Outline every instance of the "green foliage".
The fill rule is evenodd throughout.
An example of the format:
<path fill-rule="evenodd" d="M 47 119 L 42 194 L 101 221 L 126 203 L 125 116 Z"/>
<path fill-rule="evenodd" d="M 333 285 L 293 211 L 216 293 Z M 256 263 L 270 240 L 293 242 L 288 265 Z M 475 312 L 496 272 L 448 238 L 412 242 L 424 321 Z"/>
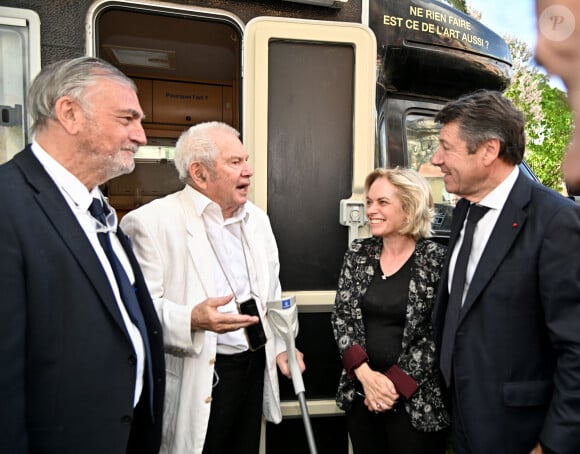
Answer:
<path fill-rule="evenodd" d="M 450 0 L 450 4 L 457 9 L 465 13 L 467 13 L 467 8 L 466 1 L 464 0 Z"/>
<path fill-rule="evenodd" d="M 563 187 L 563 176 L 561 168 L 562 159 L 570 137 L 573 126 L 572 115 L 566 100 L 566 95 L 561 89 L 549 85 L 549 79 L 536 68 L 531 62 L 532 53 L 524 42 L 512 37 L 505 37 L 512 54 L 514 74 L 510 85 L 504 94 L 526 115 L 526 132 L 527 140 L 526 161 L 543 184 L 560 192 Z"/>
<path fill-rule="evenodd" d="M 561 165 L 566 147 L 569 142 L 573 125 L 572 115 L 568 106 L 565 95 L 560 89 L 550 86 L 545 79 L 540 85 L 542 94 L 541 101 L 541 106 L 544 113 L 544 118 L 540 125 L 541 135 L 539 142 L 531 141 L 528 144 L 527 162 L 543 184 L 556 190 L 561 191 L 563 184 L 563 177 Z"/>
<path fill-rule="evenodd" d="M 467 5 L 465 0 L 441 0 L 443 1 L 448 4 L 449 4 L 455 8 L 465 13 L 468 13 L 467 9 Z"/>

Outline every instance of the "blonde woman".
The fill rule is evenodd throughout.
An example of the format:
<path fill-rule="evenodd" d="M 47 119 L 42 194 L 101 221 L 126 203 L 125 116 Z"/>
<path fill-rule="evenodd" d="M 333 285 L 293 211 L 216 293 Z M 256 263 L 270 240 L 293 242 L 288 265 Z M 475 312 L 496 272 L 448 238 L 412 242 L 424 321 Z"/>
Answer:
<path fill-rule="evenodd" d="M 371 238 L 355 240 L 346 253 L 338 283 L 338 289 L 331 320 L 335 337 L 344 366 L 337 395 L 337 405 L 346 411 L 347 425 L 355 453 L 364 454 L 382 453 L 441 454 L 445 452 L 449 416 L 444 406 L 438 369 L 435 364 L 435 346 L 432 336 L 431 315 L 446 248 L 430 240 L 433 200 L 428 183 L 416 171 L 409 169 L 376 169 L 365 178 L 366 212 L 372 234 Z"/>

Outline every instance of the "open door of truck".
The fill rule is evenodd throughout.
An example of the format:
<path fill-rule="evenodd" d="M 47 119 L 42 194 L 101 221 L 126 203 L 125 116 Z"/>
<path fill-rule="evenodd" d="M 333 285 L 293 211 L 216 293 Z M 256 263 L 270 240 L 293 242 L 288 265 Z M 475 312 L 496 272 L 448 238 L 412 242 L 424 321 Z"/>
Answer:
<path fill-rule="evenodd" d="M 252 199 L 268 213 L 277 240 L 281 264 L 281 281 L 283 292 L 297 295 L 300 327 L 296 345 L 304 352 L 307 368 L 304 377 L 308 405 L 314 431 L 325 438 L 316 440 L 322 452 L 347 452 L 348 443 L 341 411 L 336 407 L 334 398 L 340 373 L 340 362 L 330 326 L 330 315 L 343 256 L 350 239 L 358 234 L 364 218 L 363 190 L 364 178 L 374 168 L 375 126 L 374 110 L 376 45 L 374 34 L 366 27 L 356 24 L 263 17 L 254 19 L 246 25 L 243 49 L 243 137 L 254 168 Z M 307 452 L 302 420 L 290 418 L 300 414 L 289 380 L 281 379 L 284 419 L 280 426 L 268 425 L 266 432 L 267 452 Z M 343 430 L 327 430 L 330 424 Z"/>

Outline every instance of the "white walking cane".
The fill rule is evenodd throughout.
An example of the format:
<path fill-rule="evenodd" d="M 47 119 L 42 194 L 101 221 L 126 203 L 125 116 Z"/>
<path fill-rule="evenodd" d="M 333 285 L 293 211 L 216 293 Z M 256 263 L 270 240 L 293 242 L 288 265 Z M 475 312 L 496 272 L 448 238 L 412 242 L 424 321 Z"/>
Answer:
<path fill-rule="evenodd" d="M 296 297 L 293 295 L 280 300 L 268 302 L 267 318 L 272 329 L 277 336 L 284 340 L 288 358 L 288 362 L 295 393 L 299 402 L 308 442 L 311 454 L 317 454 L 317 451 L 311 425 L 305 398 L 305 389 L 296 353 L 295 338 L 298 333 L 298 323 L 297 314 Z"/>

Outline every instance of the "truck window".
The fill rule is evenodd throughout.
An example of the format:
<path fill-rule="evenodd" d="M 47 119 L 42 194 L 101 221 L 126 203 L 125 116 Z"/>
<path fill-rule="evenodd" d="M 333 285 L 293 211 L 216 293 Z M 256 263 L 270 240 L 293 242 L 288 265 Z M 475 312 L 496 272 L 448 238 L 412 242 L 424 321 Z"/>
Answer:
<path fill-rule="evenodd" d="M 138 151 L 135 155 L 135 159 L 146 160 L 174 160 L 175 152 L 175 146 L 169 145 L 147 145 L 143 146 L 140 146 Z"/>
<path fill-rule="evenodd" d="M 456 196 L 447 192 L 444 185 L 443 175 L 439 168 L 431 164 L 430 159 L 437 149 L 440 125 L 434 122 L 432 115 L 413 113 L 407 115 L 405 119 L 405 134 L 409 156 L 409 166 L 417 171 L 427 179 L 432 191 L 436 208 L 436 212 L 433 224 L 433 229 L 436 236 L 440 235 L 444 236 L 449 233 L 452 210 L 457 200 Z"/>
<path fill-rule="evenodd" d="M 39 70 L 40 66 L 40 23 L 38 15 L 34 11 L 5 7 L 0 7 L 0 82 L 0 136 L 0 163 L 6 162 L 22 149 L 28 141 L 26 100 L 29 83 Z"/>

